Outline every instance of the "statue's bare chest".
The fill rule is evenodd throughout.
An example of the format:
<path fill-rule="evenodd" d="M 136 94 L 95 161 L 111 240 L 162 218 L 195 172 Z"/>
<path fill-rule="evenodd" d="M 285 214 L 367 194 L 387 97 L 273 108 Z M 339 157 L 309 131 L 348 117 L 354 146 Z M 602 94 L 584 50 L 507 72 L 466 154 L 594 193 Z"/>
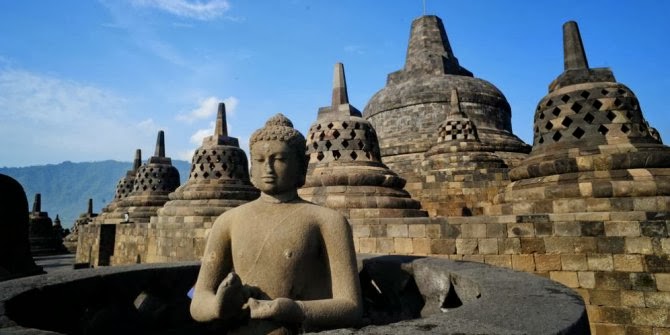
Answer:
<path fill-rule="evenodd" d="M 268 213 L 253 213 L 245 223 L 235 227 L 231 232 L 232 241 L 231 245 L 234 269 L 243 280 L 259 284 L 268 281 L 301 277 L 301 268 L 321 261 L 321 241 L 317 226 L 304 216 L 300 214 L 300 209 L 291 207 L 285 208 L 280 207 Z"/>

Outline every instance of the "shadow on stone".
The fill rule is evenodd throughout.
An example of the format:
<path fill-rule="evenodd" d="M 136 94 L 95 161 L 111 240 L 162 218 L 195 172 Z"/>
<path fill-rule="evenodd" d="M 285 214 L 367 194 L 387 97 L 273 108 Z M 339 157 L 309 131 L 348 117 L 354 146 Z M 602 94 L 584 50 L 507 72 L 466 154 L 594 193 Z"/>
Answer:
<path fill-rule="evenodd" d="M 359 255 L 359 274 L 364 302 L 365 323 L 358 328 L 346 328 L 327 331 L 323 334 L 411 334 L 419 332 L 450 334 L 537 334 L 588 333 L 588 321 L 583 302 L 579 296 L 569 289 L 545 278 L 471 262 L 457 262 L 430 257 L 386 256 L 374 257 Z M 190 301 L 186 294 L 195 281 L 200 264 L 193 262 L 76 270 L 63 274 L 50 274 L 0 282 L 0 334 L 225 334 L 227 330 L 217 323 L 198 323 L 192 320 L 188 312 Z M 530 314 L 537 315 L 533 318 L 518 318 Z"/>

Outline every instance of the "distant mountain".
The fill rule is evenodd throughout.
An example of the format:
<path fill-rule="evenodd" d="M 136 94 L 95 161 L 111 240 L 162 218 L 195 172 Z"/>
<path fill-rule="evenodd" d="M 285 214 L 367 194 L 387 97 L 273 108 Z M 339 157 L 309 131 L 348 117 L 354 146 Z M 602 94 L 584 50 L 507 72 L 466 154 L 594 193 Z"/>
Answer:
<path fill-rule="evenodd" d="M 63 227 L 70 228 L 79 214 L 86 212 L 88 199 L 93 198 L 94 212 L 97 213 L 113 199 L 116 185 L 120 178 L 125 176 L 126 171 L 132 168 L 132 162 L 108 161 L 75 163 L 67 161 L 62 163 L 14 168 L 0 167 L 0 174 L 5 174 L 14 178 L 20 182 L 26 193 L 31 211 L 36 192 L 41 194 L 41 201 L 42 211 L 47 211 L 53 221 L 59 214 Z M 185 161 L 173 160 L 172 163 L 179 171 L 182 185 L 187 180 L 190 170 L 190 163 Z"/>

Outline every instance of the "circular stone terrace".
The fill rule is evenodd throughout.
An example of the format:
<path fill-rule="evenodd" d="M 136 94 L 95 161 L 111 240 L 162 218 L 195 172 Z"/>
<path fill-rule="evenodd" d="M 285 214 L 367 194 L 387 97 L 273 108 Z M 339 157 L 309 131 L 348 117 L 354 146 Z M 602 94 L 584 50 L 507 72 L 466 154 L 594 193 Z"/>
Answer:
<path fill-rule="evenodd" d="M 402 256 L 377 256 L 359 255 L 358 259 L 365 311 L 363 324 L 359 328 L 329 330 L 325 334 L 528 334 L 589 334 L 589 325 L 583 301 L 576 293 L 558 283 L 534 275 L 472 262 L 451 261 L 445 259 Z M 199 263 L 152 264 L 64 271 L 12 280 L 0 283 L 0 334 L 196 334 L 221 333 L 215 324 L 195 323 L 188 314 L 190 299 L 186 296 L 198 276 Z"/>

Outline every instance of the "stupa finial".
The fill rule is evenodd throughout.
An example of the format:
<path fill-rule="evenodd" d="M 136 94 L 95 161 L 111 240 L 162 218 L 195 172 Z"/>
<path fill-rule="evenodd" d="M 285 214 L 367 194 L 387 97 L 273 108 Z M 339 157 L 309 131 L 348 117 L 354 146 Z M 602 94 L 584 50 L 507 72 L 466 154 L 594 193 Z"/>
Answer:
<path fill-rule="evenodd" d="M 133 165 L 133 171 L 137 171 L 141 165 L 142 161 L 141 156 L 141 149 L 136 149 Z"/>
<path fill-rule="evenodd" d="M 455 57 L 442 21 L 439 17 L 432 15 L 424 15 L 412 21 L 412 24 L 404 69 L 405 72 L 416 73 L 422 73 L 428 75 L 438 75 L 449 74 L 467 76 L 472 76 L 471 72 L 460 66 L 458 59 Z"/>
<path fill-rule="evenodd" d="M 158 133 L 155 151 L 154 157 L 160 157 L 162 158 L 165 157 L 165 148 L 164 135 L 164 131 L 160 130 Z"/>
<path fill-rule="evenodd" d="M 342 63 L 338 62 L 334 67 L 333 81 L 332 98 L 332 106 L 335 107 L 340 105 L 349 103 L 345 75 L 344 71 L 344 67 Z"/>
<path fill-rule="evenodd" d="M 33 210 L 31 210 L 35 213 L 37 213 L 41 212 L 41 195 L 40 193 L 36 193 L 34 199 L 33 206 Z"/>
<path fill-rule="evenodd" d="M 218 106 L 218 110 L 215 128 L 215 131 L 214 136 L 228 136 L 227 124 L 226 119 L 226 112 L 225 105 L 222 101 Z"/>
<path fill-rule="evenodd" d="M 319 108 L 319 118 L 326 117 L 333 117 L 338 118 L 344 115 L 351 116 L 361 116 L 360 111 L 350 104 L 348 98 L 346 79 L 344 69 L 344 65 L 338 61 L 334 67 L 333 77 L 332 98 L 331 105 L 326 107 Z"/>
<path fill-rule="evenodd" d="M 564 70 L 579 69 L 588 69 L 589 67 L 577 22 L 573 21 L 568 21 L 563 26 L 563 36 L 564 58 Z"/>
<path fill-rule="evenodd" d="M 457 89 L 456 88 L 452 88 L 451 93 L 450 105 L 450 109 L 448 115 L 448 117 L 466 117 L 464 113 L 461 110 L 460 105 L 460 101 Z"/>

